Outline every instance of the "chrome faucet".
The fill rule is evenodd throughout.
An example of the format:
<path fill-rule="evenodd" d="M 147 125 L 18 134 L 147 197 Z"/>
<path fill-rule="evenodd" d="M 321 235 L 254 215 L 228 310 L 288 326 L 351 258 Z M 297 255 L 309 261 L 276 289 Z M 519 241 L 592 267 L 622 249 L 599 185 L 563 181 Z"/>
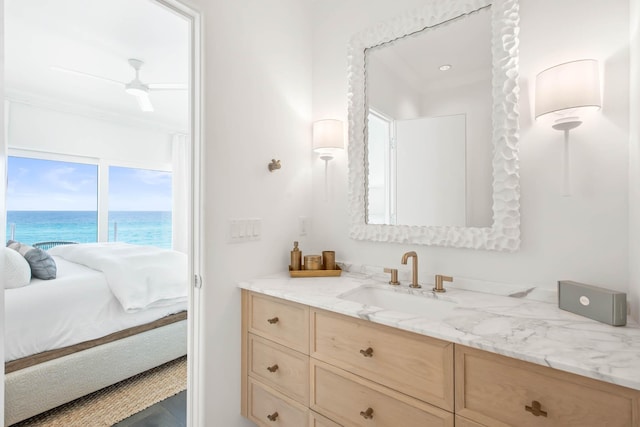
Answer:
<path fill-rule="evenodd" d="M 412 268 L 412 282 L 408 287 L 415 288 L 421 288 L 421 286 L 418 282 L 418 257 L 415 251 L 406 252 L 402 257 L 401 263 L 406 265 L 408 261 L 408 257 L 413 259 Z"/>

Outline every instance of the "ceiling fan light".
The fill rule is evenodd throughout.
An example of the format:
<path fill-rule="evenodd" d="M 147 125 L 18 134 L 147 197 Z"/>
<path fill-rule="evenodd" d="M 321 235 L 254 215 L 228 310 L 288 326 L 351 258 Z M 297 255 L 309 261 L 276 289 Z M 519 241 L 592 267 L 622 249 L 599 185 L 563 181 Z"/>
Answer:
<path fill-rule="evenodd" d="M 136 96 L 146 96 L 147 94 L 147 92 L 143 89 L 138 88 L 134 87 L 126 87 L 125 90 L 125 92 L 131 95 Z"/>
<path fill-rule="evenodd" d="M 128 83 L 125 87 L 125 92 L 131 95 L 138 96 L 147 96 L 149 90 L 147 86 L 143 84 L 138 80 L 134 79 L 132 82 Z"/>

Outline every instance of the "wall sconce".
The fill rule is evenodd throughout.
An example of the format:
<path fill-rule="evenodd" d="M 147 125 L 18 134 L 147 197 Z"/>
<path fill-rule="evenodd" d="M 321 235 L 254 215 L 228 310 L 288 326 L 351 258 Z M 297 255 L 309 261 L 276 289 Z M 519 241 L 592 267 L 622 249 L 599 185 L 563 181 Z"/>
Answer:
<path fill-rule="evenodd" d="M 570 196 L 569 140 L 569 131 L 579 126 L 583 122 L 582 117 L 590 111 L 595 111 L 601 109 L 601 96 L 598 61 L 590 59 L 585 59 L 565 63 L 552 67 L 541 72 L 536 76 L 535 101 L 535 116 L 537 120 L 543 117 L 553 119 L 552 128 L 564 132 L 563 179 L 563 196 Z"/>
<path fill-rule="evenodd" d="M 320 158 L 325 161 L 325 200 L 328 200 L 327 169 L 328 165 L 328 161 L 333 159 L 337 151 L 344 149 L 343 125 L 340 120 L 330 119 L 315 121 L 313 124 L 313 134 L 312 139 L 314 152 L 318 153 Z"/>
<path fill-rule="evenodd" d="M 343 125 L 341 121 L 332 119 L 327 119 L 323 120 L 320 120 L 313 123 L 313 150 L 320 155 L 320 159 L 327 161 L 333 159 L 336 152 L 344 148 L 343 131 Z"/>

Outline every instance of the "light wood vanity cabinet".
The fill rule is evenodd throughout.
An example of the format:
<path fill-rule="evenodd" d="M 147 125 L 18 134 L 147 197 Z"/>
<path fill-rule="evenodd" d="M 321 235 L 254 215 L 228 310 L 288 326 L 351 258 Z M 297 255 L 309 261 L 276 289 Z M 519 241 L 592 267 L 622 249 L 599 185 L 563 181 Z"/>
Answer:
<path fill-rule="evenodd" d="M 551 426 L 566 427 L 570 426 L 583 427 L 632 427 L 640 426 L 639 410 L 640 392 L 611 384 L 463 346 L 456 344 L 456 414 L 491 427 L 513 426 L 524 427 Z"/>
<path fill-rule="evenodd" d="M 313 358 L 318 359 L 395 390 L 453 412 L 454 403 L 453 382 L 453 344 L 424 336 L 321 310 L 311 309 L 311 338 L 310 354 Z"/>
<path fill-rule="evenodd" d="M 309 307 L 302 305 L 288 302 L 284 300 L 253 293 L 248 293 L 246 297 L 246 309 L 248 316 L 248 332 L 258 335 L 302 353 L 308 354 L 309 344 Z"/>
<path fill-rule="evenodd" d="M 640 392 L 530 363 L 443 341 L 243 290 L 242 347 L 242 414 L 260 426 L 267 427 L 497 427 L 509 426 L 526 427 L 640 427 Z"/>
<path fill-rule="evenodd" d="M 375 383 L 331 365 L 311 358 L 311 408 L 346 426 L 365 427 L 369 426 L 406 427 L 444 427 L 453 426 L 453 414 Z"/>
<path fill-rule="evenodd" d="M 260 381 L 274 389 L 306 405 L 309 398 L 309 359 L 307 355 L 292 350 L 255 335 L 249 334 L 248 364 L 250 376 Z"/>
<path fill-rule="evenodd" d="M 309 308 L 303 305 L 292 303 L 279 299 L 242 291 L 242 335 L 242 414 L 260 426 L 295 427 L 306 427 L 310 424 L 309 405 Z"/>

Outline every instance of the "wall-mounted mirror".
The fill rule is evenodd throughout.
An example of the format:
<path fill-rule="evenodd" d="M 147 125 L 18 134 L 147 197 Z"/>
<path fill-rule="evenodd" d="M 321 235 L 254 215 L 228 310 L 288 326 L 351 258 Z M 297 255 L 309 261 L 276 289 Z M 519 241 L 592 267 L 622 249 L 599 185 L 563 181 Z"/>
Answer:
<path fill-rule="evenodd" d="M 359 33 L 352 38 L 349 54 L 349 162 L 351 237 L 357 239 L 514 251 L 519 247 L 519 188 L 517 146 L 518 133 L 517 94 L 517 44 L 518 1 L 455 1 L 439 2 Z"/>

